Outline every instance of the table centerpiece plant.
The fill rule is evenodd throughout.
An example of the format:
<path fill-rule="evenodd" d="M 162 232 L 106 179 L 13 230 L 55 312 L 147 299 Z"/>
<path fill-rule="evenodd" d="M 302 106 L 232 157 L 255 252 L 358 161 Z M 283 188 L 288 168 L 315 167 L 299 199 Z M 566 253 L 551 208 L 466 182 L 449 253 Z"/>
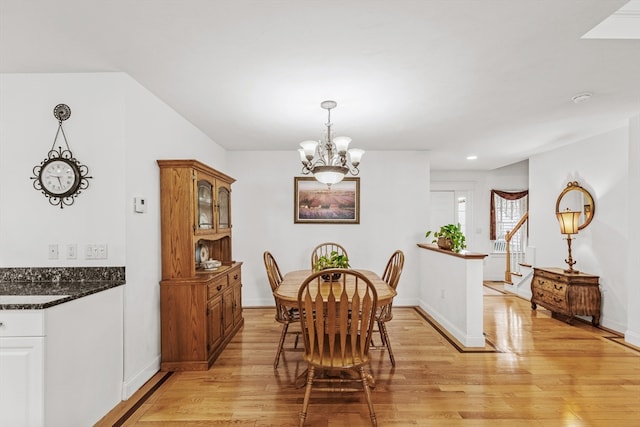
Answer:
<path fill-rule="evenodd" d="M 331 251 L 329 255 L 320 256 L 314 266 L 315 272 L 327 269 L 336 268 L 350 268 L 348 257 L 346 254 L 340 254 L 336 251 Z M 332 279 L 336 280 L 340 278 L 340 273 L 334 273 Z M 329 275 L 322 275 L 323 279 L 327 281 L 330 279 Z"/>

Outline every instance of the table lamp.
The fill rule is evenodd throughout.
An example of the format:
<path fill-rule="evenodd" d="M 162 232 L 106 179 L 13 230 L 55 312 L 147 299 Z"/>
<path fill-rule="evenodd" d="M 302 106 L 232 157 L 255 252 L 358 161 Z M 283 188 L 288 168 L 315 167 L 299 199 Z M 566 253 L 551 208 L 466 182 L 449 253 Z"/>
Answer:
<path fill-rule="evenodd" d="M 572 259 L 571 248 L 572 234 L 577 234 L 579 227 L 579 220 L 581 213 L 580 211 L 570 211 L 568 207 L 566 211 L 557 212 L 556 215 L 560 225 L 561 233 L 567 235 L 568 253 L 568 259 L 564 259 L 570 268 L 563 270 L 567 273 L 579 273 L 579 271 L 573 269 L 573 265 L 577 262 Z"/>

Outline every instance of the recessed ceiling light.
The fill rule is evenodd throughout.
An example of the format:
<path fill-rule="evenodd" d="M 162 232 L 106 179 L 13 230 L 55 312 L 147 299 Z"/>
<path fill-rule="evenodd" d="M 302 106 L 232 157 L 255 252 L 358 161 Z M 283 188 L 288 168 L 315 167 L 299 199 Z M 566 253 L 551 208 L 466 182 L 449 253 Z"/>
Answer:
<path fill-rule="evenodd" d="M 583 92 L 585 93 L 576 94 L 576 95 L 572 97 L 572 101 L 577 104 L 582 103 L 588 101 L 592 97 L 592 93 L 588 92 Z"/>
<path fill-rule="evenodd" d="M 468 160 L 476 160 L 477 158 L 477 156 L 475 155 L 470 155 L 465 158 Z"/>

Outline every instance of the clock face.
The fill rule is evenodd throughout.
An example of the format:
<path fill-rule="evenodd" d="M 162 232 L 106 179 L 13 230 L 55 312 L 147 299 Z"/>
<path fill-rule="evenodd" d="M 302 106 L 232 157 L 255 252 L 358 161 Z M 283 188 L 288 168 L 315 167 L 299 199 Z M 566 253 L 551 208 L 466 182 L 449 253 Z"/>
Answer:
<path fill-rule="evenodd" d="M 39 177 L 43 190 L 51 195 L 58 197 L 66 197 L 76 192 L 80 183 L 80 172 L 77 166 L 72 162 L 66 159 L 58 159 L 49 159 L 42 167 Z"/>

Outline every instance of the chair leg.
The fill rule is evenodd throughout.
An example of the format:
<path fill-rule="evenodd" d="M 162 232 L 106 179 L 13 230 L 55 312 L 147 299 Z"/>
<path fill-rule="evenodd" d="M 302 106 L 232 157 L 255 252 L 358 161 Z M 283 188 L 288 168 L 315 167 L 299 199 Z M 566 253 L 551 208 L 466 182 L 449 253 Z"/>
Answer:
<path fill-rule="evenodd" d="M 386 339 L 385 338 L 383 326 L 384 322 L 377 320 L 378 330 L 381 340 L 381 345 L 382 347 L 386 347 L 387 345 Z"/>
<path fill-rule="evenodd" d="M 368 405 L 371 421 L 372 426 L 377 427 L 377 421 L 373 406 L 372 400 L 371 398 L 371 394 L 368 382 L 368 376 L 365 371 L 363 366 L 359 368 L 359 369 L 366 401 Z"/>
<path fill-rule="evenodd" d="M 386 327 L 385 322 L 378 322 L 379 329 L 382 337 L 382 340 L 388 351 L 391 363 L 394 368 L 396 366 L 394 357 L 390 343 L 390 340 L 387 331 Z"/>
<path fill-rule="evenodd" d="M 307 415 L 308 406 L 313 382 L 314 374 L 314 367 L 309 364 L 308 367 L 306 387 L 304 396 L 303 407 L 299 415 L 300 417 L 300 422 L 299 426 L 302 427 L 304 426 Z"/>
<path fill-rule="evenodd" d="M 287 323 L 283 323 L 281 335 L 278 348 L 277 351 L 274 362 L 274 369 L 278 367 L 281 354 L 282 353 L 285 340 L 289 324 Z"/>

